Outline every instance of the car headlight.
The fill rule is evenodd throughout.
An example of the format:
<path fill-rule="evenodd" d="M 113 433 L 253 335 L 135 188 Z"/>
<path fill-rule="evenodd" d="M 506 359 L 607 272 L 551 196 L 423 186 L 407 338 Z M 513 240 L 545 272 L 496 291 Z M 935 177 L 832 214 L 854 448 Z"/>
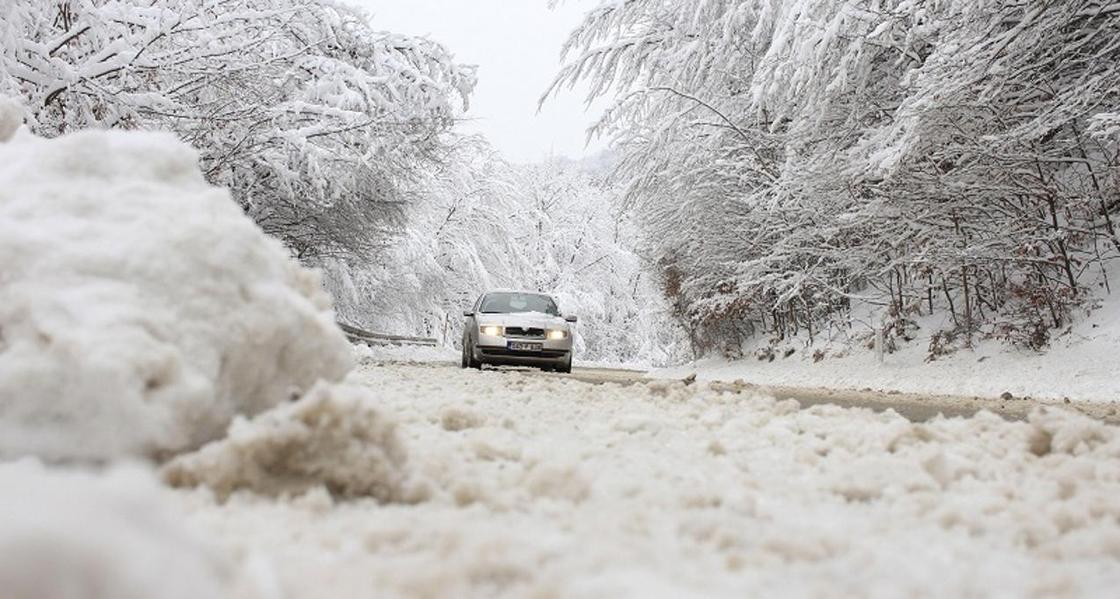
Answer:
<path fill-rule="evenodd" d="M 547 340 L 562 340 L 567 338 L 569 332 L 562 330 L 549 330 L 547 334 Z"/>
<path fill-rule="evenodd" d="M 502 336 L 504 332 L 503 327 L 499 326 L 491 325 L 481 327 L 482 334 L 489 336 Z"/>

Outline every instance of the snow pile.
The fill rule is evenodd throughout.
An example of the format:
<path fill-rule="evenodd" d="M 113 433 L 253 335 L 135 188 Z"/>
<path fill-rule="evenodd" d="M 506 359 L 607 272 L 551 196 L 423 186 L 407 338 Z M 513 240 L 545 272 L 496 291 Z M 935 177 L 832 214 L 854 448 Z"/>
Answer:
<path fill-rule="evenodd" d="M 27 461 L 0 465 L 0 537 L 0 593 L 7 599 L 150 599 L 205 599 L 227 597 L 232 572 L 228 565 L 186 532 L 167 509 L 153 478 L 144 470 L 121 469 L 100 475 L 46 469 L 35 463 Z"/>
<path fill-rule="evenodd" d="M 378 398 L 397 416 L 399 437 L 410 447 L 409 469 L 432 484 L 428 501 L 413 505 L 353 501 L 332 504 L 318 491 L 284 500 L 237 493 L 221 504 L 202 491 L 179 495 L 190 521 L 213 532 L 236 555 L 266 555 L 287 598 L 316 599 L 329 587 L 332 598 L 387 597 L 1081 597 L 1114 595 L 1120 581 L 1120 439 L 1116 428 L 1060 410 L 1039 410 L 1026 422 L 1007 422 L 987 412 L 973 418 L 911 423 L 894 414 L 820 406 L 800 410 L 796 402 L 727 391 L 728 387 L 663 381 L 650 385 L 588 385 L 566 378 L 519 372 L 469 371 L 429 365 L 391 365 L 360 370 L 349 381 L 378 389 Z"/>
<path fill-rule="evenodd" d="M 807 346 L 804 336 L 767 351 L 767 339 L 760 338 L 744 348 L 744 359 L 707 358 L 691 364 L 655 371 L 652 376 L 679 378 L 694 372 L 700 380 L 743 380 L 753 384 L 798 387 L 825 387 L 833 389 L 870 389 L 910 393 L 997 397 L 1006 392 L 1018 397 L 1095 402 L 1120 402 L 1120 377 L 1116 376 L 1116 356 L 1120 354 L 1120 302 L 1106 297 L 1101 306 L 1055 336 L 1045 354 L 1014 348 L 999 340 L 977 337 L 973 349 L 962 349 L 928 362 L 931 333 L 953 326 L 946 314 L 918 319 L 920 327 L 910 343 L 898 341 L 897 351 L 886 354 L 880 364 L 874 351 L 860 347 L 854 339 L 839 338 Z M 773 359 L 755 359 L 759 355 Z"/>
<path fill-rule="evenodd" d="M 210 443 L 196 452 L 179 456 L 163 467 L 165 482 L 178 487 L 207 486 L 223 499 L 239 489 L 274 496 L 300 494 L 323 485 L 335 498 L 371 497 L 382 502 L 419 500 L 408 484 L 406 451 L 397 437 L 394 422 L 374 407 L 370 392 L 361 388 L 342 385 L 319 385 L 297 402 L 277 407 L 250 420 L 235 419 L 227 438 Z"/>
<path fill-rule="evenodd" d="M 1032 430 L 1029 440 L 1030 451 L 1040 457 L 1053 453 L 1074 455 L 1091 454 L 1102 450 L 1111 451 L 1113 457 L 1120 458 L 1120 443 L 1116 443 L 1116 429 L 1097 420 L 1070 412 L 1042 407 L 1034 411 L 1029 418 Z"/>
<path fill-rule="evenodd" d="M 96 459 L 138 454 L 161 456 L 193 448 L 220 436 L 236 413 L 254 414 L 302 393 L 320 379 L 339 380 L 352 364 L 349 345 L 333 321 L 329 297 L 321 290 L 317 274 L 298 265 L 278 242 L 267 237 L 221 190 L 208 186 L 199 172 L 196 153 L 167 134 L 89 131 L 47 141 L 23 134 L 0 146 L 0 458 L 32 454 L 48 459 Z M 10 107 L 0 107 L 4 131 L 12 120 Z"/>

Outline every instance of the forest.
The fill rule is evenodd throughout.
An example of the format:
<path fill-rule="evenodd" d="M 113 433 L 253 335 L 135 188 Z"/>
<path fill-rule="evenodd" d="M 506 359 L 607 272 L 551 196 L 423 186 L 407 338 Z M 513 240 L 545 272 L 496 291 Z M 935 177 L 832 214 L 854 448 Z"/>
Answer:
<path fill-rule="evenodd" d="M 597 134 L 610 136 L 618 151 L 621 191 L 641 230 L 641 252 L 654 262 L 673 310 L 689 331 L 694 346 L 735 354 L 748 337 L 826 336 L 836 329 L 852 329 L 853 311 L 871 311 L 880 319 L 857 328 L 882 329 L 889 339 L 909 339 L 916 316 L 947 311 L 954 324 L 930 337 L 931 358 L 982 336 L 1033 349 L 1045 349 L 1052 332 L 1111 291 L 1110 268 L 1120 249 L 1115 222 L 1120 202 L 1120 4 L 1107 1 L 800 0 L 791 3 L 720 0 L 662 2 L 634 0 L 604 4 L 590 14 L 564 47 L 566 62 L 553 87 L 588 81 L 594 94 L 617 98 L 595 127 Z"/>
<path fill-rule="evenodd" d="M 947 314 L 950 325 L 930 336 L 931 359 L 986 338 L 1043 351 L 1055 332 L 1111 297 L 1120 242 L 1120 4 L 1107 0 L 622 0 L 593 7 L 558 54 L 564 59 L 541 103 L 564 88 L 578 87 L 612 102 L 587 135 L 610 139 L 610 150 L 595 160 L 511 164 L 483 140 L 457 131 L 479 75 L 435 40 L 383 32 L 361 11 L 323 0 L 51 0 L 13 5 L 0 23 L 0 94 L 20 99 L 32 132 L 50 137 L 89 127 L 170 131 L 196 148 L 209 182 L 229 188 L 244 212 L 306 264 L 321 268 L 343 320 L 392 332 L 435 336 L 449 345 L 458 340 L 461 308 L 487 287 L 524 287 L 556 292 L 565 308 L 581 315 L 581 355 L 594 360 L 666 363 L 708 354 L 741 355 L 745 344 L 842 338 L 860 344 L 880 330 L 890 344 L 911 339 L 921 316 Z"/>

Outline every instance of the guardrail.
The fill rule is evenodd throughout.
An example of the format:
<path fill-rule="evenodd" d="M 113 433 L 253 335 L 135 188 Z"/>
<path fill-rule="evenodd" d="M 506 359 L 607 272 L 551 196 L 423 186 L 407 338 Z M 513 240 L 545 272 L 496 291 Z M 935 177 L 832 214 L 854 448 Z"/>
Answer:
<path fill-rule="evenodd" d="M 437 339 L 384 334 L 367 331 L 346 323 L 338 322 L 339 326 L 351 342 L 358 343 L 364 343 L 368 345 L 408 345 L 437 347 Z"/>

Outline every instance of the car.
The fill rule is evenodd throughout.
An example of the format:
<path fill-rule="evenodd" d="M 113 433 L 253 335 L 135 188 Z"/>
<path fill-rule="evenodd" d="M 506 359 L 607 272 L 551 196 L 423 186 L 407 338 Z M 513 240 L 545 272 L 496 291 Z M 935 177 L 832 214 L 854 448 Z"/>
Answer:
<path fill-rule="evenodd" d="M 574 315 L 562 316 L 554 298 L 544 293 L 524 291 L 491 291 L 480 296 L 470 310 L 464 312 L 465 321 L 462 342 L 462 367 L 481 369 L 482 365 L 507 365 L 532 366 L 569 374 L 572 368 L 574 324 L 578 321 Z"/>

